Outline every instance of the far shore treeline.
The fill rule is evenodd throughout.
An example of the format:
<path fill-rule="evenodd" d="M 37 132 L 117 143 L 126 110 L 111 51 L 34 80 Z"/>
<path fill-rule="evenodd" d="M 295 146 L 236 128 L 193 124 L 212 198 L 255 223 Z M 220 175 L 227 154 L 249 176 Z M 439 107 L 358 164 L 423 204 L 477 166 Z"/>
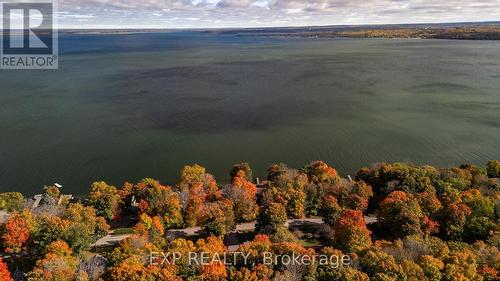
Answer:
<path fill-rule="evenodd" d="M 500 161 L 490 160 L 484 167 L 466 164 L 451 168 L 441 168 L 403 163 L 377 163 L 361 169 L 354 176 L 342 177 L 333 166 L 322 161 L 315 161 L 296 170 L 282 163 L 269 166 L 266 180 L 256 182 L 249 163 L 236 164 L 229 171 L 231 183 L 221 184 L 203 167 L 197 164 L 184 166 L 177 183 L 169 185 L 150 178 L 116 187 L 102 181 L 91 183 L 87 197 L 81 198 L 66 196 L 60 186 L 46 186 L 40 196 L 30 200 L 17 192 L 0 193 L 0 233 L 1 239 L 0 280 L 60 281 L 71 280 L 146 280 L 221 280 L 235 281 L 280 280 L 415 281 L 419 280 L 436 281 L 468 280 L 491 281 L 500 279 Z M 277 255 L 346 257 L 349 263 L 305 264 L 290 264 L 280 260 L 270 264 L 264 262 L 266 253 Z M 220 256 L 237 251 L 244 260 L 237 257 L 231 265 L 214 260 L 208 264 L 192 264 L 187 261 L 191 252 Z M 152 253 L 177 253 L 177 264 L 163 264 L 150 257 Z"/>

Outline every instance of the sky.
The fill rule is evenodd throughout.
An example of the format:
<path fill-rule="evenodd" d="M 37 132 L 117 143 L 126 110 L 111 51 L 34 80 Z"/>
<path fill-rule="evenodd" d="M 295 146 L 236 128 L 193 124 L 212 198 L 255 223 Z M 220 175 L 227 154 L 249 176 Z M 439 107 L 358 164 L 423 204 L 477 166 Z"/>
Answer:
<path fill-rule="evenodd" d="M 58 17 L 60 28 L 211 28 L 234 27 L 259 27 L 364 24 L 429 23 L 446 22 L 493 21 L 500 20 L 500 0 L 312 0 L 126 0 L 59 0 Z"/>

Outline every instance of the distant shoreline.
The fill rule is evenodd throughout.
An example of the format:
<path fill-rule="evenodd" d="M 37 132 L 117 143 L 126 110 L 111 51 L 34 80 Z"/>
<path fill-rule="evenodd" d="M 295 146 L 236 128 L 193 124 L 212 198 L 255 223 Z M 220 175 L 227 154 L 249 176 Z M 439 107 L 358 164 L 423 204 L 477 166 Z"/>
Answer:
<path fill-rule="evenodd" d="M 377 38 L 400 39 L 436 39 L 459 40 L 500 40 L 500 22 L 488 22 L 486 23 L 466 23 L 444 24 L 427 24 L 405 25 L 385 25 L 363 26 L 337 26 L 298 28 L 254 29 L 222 31 L 221 32 L 213 31 L 214 32 L 224 34 L 233 34 L 237 36 L 253 36 L 276 37 L 294 37 L 317 38 L 360 38 L 364 39 Z"/>
<path fill-rule="evenodd" d="M 454 23 L 432 24 L 405 24 L 383 25 L 329 26 L 258 28 L 231 28 L 209 29 L 103 29 L 62 29 L 58 31 L 62 34 L 97 35 L 127 35 L 145 33 L 198 32 L 202 34 L 225 35 L 244 36 L 267 37 L 289 37 L 312 38 L 361 38 L 365 39 L 376 38 L 401 39 L 436 39 L 459 40 L 500 40 L 500 22 L 483 22 L 481 23 Z"/>

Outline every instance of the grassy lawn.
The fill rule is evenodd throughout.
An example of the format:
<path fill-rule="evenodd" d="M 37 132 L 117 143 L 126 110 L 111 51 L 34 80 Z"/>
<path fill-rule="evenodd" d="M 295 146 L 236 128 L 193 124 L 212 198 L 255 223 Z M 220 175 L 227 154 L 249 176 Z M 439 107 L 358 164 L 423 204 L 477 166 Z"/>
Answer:
<path fill-rule="evenodd" d="M 113 230 L 113 235 L 119 235 L 132 234 L 133 232 L 133 228 L 118 228 Z"/>
<path fill-rule="evenodd" d="M 322 245 L 319 241 L 314 239 L 312 240 L 306 240 L 300 239 L 299 242 L 302 246 L 307 248 L 312 247 L 320 246 Z"/>

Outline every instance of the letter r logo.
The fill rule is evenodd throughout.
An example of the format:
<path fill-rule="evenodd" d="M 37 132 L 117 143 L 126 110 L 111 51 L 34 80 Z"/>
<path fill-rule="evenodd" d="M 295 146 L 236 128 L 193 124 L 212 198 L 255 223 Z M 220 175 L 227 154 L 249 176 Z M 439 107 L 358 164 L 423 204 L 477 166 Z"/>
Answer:
<path fill-rule="evenodd" d="M 3 3 L 3 10 L 2 14 L 3 18 L 3 54 L 52 54 L 53 48 L 53 3 Z"/>

